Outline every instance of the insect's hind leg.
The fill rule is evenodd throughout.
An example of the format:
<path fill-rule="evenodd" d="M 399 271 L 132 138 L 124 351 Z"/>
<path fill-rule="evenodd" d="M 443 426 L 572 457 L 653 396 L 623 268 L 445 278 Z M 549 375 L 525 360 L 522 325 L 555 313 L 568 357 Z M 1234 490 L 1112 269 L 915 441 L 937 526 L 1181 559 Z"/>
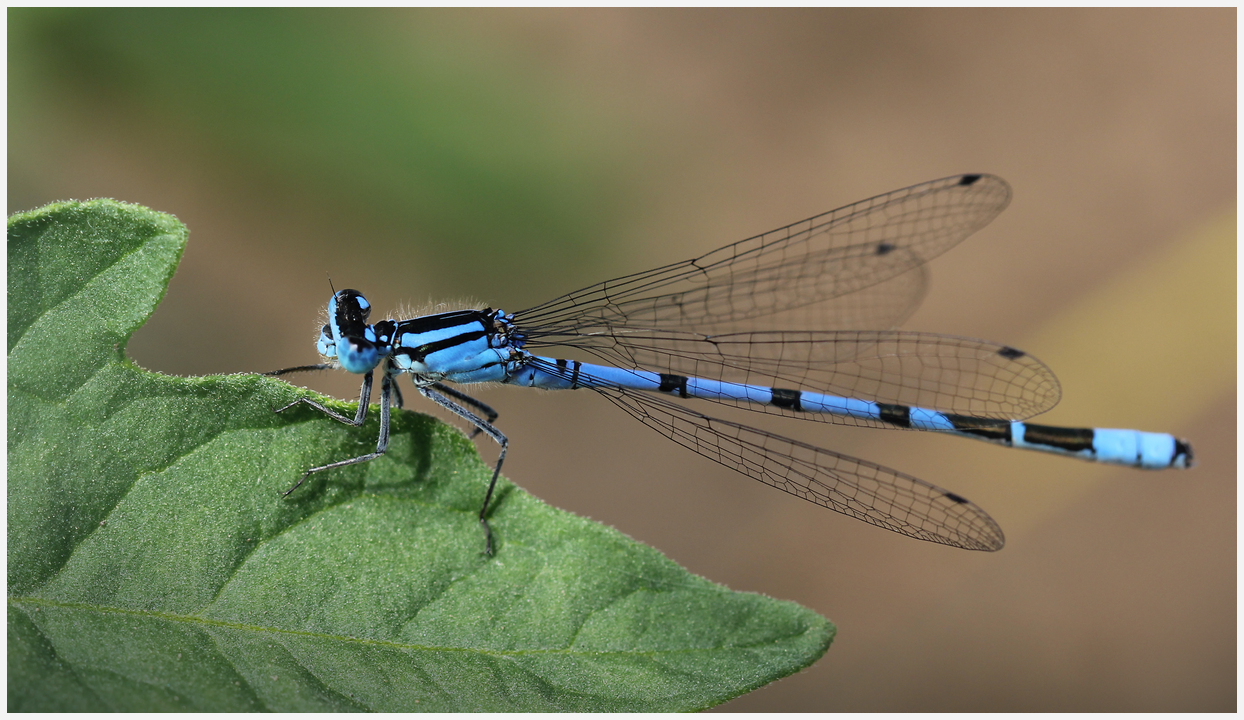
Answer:
<path fill-rule="evenodd" d="M 380 412 L 380 433 L 375 451 L 365 455 L 312 468 L 306 471 L 299 481 L 283 493 L 282 497 L 287 497 L 303 483 L 312 473 L 368 461 L 383 455 L 387 450 L 390 431 L 390 407 L 393 378 L 386 372 L 382 378 Z M 358 413 L 353 420 L 337 413 L 316 402 L 302 398 L 276 411 L 279 412 L 300 403 L 310 405 L 339 421 L 356 427 L 362 425 L 366 417 L 372 382 L 372 373 L 368 372 L 365 377 L 361 393 Z"/>
<path fill-rule="evenodd" d="M 500 451 L 478 518 L 485 532 L 486 540 L 485 554 L 491 557 L 493 553 L 492 531 L 487 521 L 487 510 L 496 486 L 500 469 L 505 458 L 508 446 L 508 439 L 488 421 L 484 420 L 465 408 L 428 387 L 419 387 L 419 392 L 425 397 L 474 424 L 478 430 L 485 433 L 500 446 Z M 457 391 L 452 391 L 438 383 L 431 386 L 440 391 L 445 391 L 456 398 L 466 398 L 464 401 L 486 410 L 495 419 L 496 415 L 485 405 Z"/>
<path fill-rule="evenodd" d="M 499 415 L 492 407 L 467 394 L 441 383 L 433 383 L 431 387 L 453 398 L 459 402 L 472 407 L 486 415 L 487 424 L 495 423 Z M 478 426 L 469 436 L 472 440 L 484 430 Z"/>

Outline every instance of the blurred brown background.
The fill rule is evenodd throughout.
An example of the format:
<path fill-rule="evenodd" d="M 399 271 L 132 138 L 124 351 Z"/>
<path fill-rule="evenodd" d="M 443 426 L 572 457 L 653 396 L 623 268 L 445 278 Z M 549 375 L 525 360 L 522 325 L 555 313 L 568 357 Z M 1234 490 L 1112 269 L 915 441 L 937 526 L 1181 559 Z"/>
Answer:
<path fill-rule="evenodd" d="M 140 365 L 176 375 L 260 371 L 316 361 L 314 337 L 332 282 L 364 291 L 379 311 L 467 297 L 513 311 L 602 279 L 674 261 L 878 193 L 958 172 L 995 172 L 1015 187 L 1012 207 L 990 227 L 933 263 L 931 293 L 907 328 L 988 338 L 1023 348 L 1051 364 L 1063 383 L 1064 401 L 1044 422 L 1167 431 L 1192 439 L 1200 465 L 1190 472 L 1141 473 L 911 433 L 855 430 L 756 416 L 765 427 L 910 472 L 972 498 L 1004 526 L 1009 546 L 990 556 L 920 543 L 838 516 L 735 475 L 664 440 L 594 396 L 496 389 L 482 393 L 513 442 L 505 474 L 547 502 L 610 524 L 719 583 L 804 603 L 837 622 L 839 639 L 816 667 L 724 706 L 726 710 L 1233 711 L 1236 697 L 1235 426 L 1235 9 L 1202 10 L 388 11 L 9 10 L 9 213 L 66 198 L 113 197 L 175 214 L 191 229 L 190 244 L 163 306 L 129 346 Z M 331 372 L 304 382 L 341 398 L 356 397 L 357 380 Z"/>

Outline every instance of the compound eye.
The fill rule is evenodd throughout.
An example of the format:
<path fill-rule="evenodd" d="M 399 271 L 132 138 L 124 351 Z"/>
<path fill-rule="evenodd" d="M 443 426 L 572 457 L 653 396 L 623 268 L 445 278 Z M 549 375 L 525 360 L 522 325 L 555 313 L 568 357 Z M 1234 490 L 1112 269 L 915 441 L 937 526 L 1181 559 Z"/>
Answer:
<path fill-rule="evenodd" d="M 343 368 L 350 372 L 359 373 L 369 372 L 378 364 L 382 357 L 380 352 L 374 343 L 362 338 L 347 338 L 336 347 L 338 360 Z"/>
<path fill-rule="evenodd" d="M 364 322 L 369 317 L 371 309 L 370 304 L 362 294 L 355 290 L 348 289 L 337 292 L 336 296 L 339 312 L 345 312 L 350 319 Z"/>

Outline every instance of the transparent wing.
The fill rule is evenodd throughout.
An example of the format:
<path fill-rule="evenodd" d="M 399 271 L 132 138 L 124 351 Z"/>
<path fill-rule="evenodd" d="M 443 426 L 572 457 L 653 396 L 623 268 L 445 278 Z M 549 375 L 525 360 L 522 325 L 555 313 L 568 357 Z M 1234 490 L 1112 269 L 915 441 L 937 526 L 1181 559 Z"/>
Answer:
<path fill-rule="evenodd" d="M 890 281 L 899 283 L 871 301 L 886 307 L 876 310 L 848 300 L 818 317 L 822 321 L 806 327 L 861 327 L 855 322 L 835 322 L 834 314 L 851 310 L 902 317 L 910 312 L 923 294 L 923 274 L 912 271 L 993 220 L 1009 203 L 1010 188 L 1002 179 L 988 175 L 958 175 L 880 195 L 720 249 L 691 260 L 597 284 L 515 314 L 516 323 L 523 331 L 537 332 L 558 327 L 590 327 L 694 328 L 701 331 L 721 331 L 745 320 L 787 312 L 829 301 Z M 891 323 L 882 321 L 873 326 L 888 327 Z"/>
<path fill-rule="evenodd" d="M 555 346 L 574 349 L 596 361 L 624 369 L 636 369 L 736 383 L 774 387 L 925 408 L 951 413 L 1018 421 L 1047 411 L 1059 401 L 1060 387 L 1053 373 L 1042 362 L 1016 349 L 983 340 L 927 333 L 900 331 L 775 331 L 708 335 L 686 331 L 613 328 L 592 329 L 549 333 L 528 344 L 528 349 Z M 840 424 L 887 428 L 893 425 L 859 418 L 800 412 L 771 405 L 728 399 L 711 400 L 754 411 Z"/>
<path fill-rule="evenodd" d="M 756 480 L 832 510 L 910 537 L 967 549 L 992 551 L 1000 549 L 1005 541 L 1001 529 L 982 509 L 960 496 L 919 479 L 882 466 L 732 422 L 703 415 L 666 399 L 616 387 L 580 372 L 579 379 L 644 424 L 694 452 Z M 554 365 L 541 363 L 541 368 L 551 373 L 568 374 Z"/>

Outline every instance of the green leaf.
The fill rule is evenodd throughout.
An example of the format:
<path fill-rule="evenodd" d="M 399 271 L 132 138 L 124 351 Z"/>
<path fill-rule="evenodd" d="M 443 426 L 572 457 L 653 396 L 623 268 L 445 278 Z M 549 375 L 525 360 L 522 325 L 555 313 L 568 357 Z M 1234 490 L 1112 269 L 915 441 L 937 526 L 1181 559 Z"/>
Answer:
<path fill-rule="evenodd" d="M 315 475 L 287 500 L 280 495 L 311 465 L 362 454 L 375 445 L 376 424 L 350 429 L 310 409 L 271 412 L 307 392 L 260 375 L 177 378 L 144 371 L 124 358 L 124 344 L 160 301 L 183 249 L 187 232 L 174 218 L 133 205 L 101 200 L 58 204 L 9 218 L 8 370 L 9 711 L 484 710 L 683 710 L 707 708 L 808 666 L 824 653 L 835 632 L 830 622 L 792 603 L 730 591 L 686 572 L 655 551 L 612 530 L 552 508 L 503 480 L 489 516 L 497 539 L 496 557 L 485 557 L 477 514 L 490 471 L 461 432 L 417 413 L 395 412 L 389 453 L 372 462 Z"/>

